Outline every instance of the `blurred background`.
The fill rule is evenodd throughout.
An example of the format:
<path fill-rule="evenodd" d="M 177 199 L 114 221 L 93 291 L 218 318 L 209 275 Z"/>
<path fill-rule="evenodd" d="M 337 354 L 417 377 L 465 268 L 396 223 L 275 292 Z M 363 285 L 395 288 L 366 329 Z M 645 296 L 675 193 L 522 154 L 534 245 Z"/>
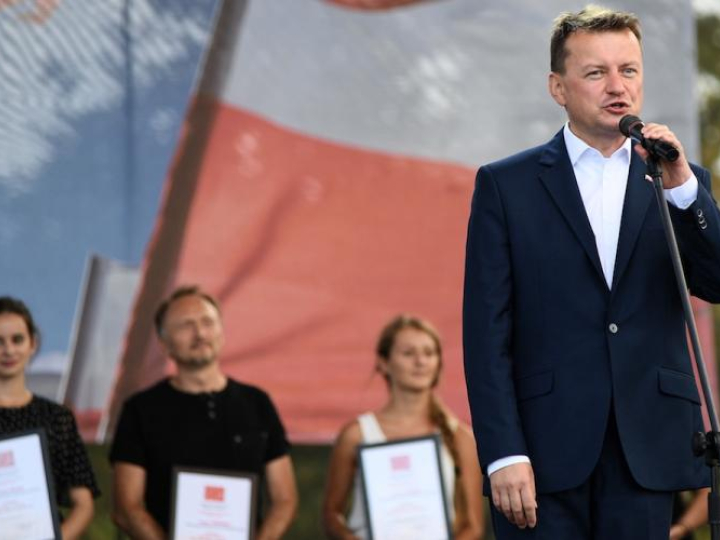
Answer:
<path fill-rule="evenodd" d="M 0 291 L 27 301 L 42 331 L 42 349 L 29 370 L 32 390 L 67 404 L 74 409 L 105 491 L 88 538 L 116 538 L 106 511 L 110 496 L 106 446 L 123 399 L 170 372 L 153 336 L 151 318 L 158 301 L 179 283 L 198 283 L 220 298 L 228 336 L 222 366 L 232 377 L 261 386 L 274 397 L 292 440 L 303 507 L 289 538 L 320 539 L 319 508 L 329 447 L 341 424 L 384 400 L 384 383 L 373 375 L 373 348 L 378 331 L 395 313 L 412 312 L 432 320 L 444 338 L 445 368 L 439 394 L 455 413 L 469 420 L 462 369 L 460 325 L 465 230 L 476 169 L 481 164 L 546 141 L 563 126 L 564 114 L 546 93 L 550 26 L 558 12 L 580 9 L 586 2 L 507 0 L 0 0 Z M 646 119 L 671 125 L 694 160 L 711 169 L 717 194 L 720 180 L 720 0 L 629 0 L 602 4 L 638 13 L 644 25 Z M 720 310 L 696 301 L 695 308 L 709 372 L 715 377 Z"/>

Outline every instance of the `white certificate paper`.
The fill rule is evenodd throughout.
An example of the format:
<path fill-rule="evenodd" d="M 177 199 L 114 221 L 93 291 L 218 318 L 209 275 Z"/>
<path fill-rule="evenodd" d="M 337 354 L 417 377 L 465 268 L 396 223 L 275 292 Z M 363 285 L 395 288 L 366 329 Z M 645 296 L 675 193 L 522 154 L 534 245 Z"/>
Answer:
<path fill-rule="evenodd" d="M 372 540 L 447 540 L 452 539 L 441 468 L 438 437 L 431 436 L 372 445 L 364 445 L 359 448 L 359 461 L 362 478 L 368 527 Z"/>
<path fill-rule="evenodd" d="M 171 538 L 175 540 L 249 540 L 253 538 L 257 492 L 257 480 L 255 475 L 221 471 L 176 468 L 174 472 L 174 483 L 171 528 Z"/>
<path fill-rule="evenodd" d="M 49 474 L 49 463 L 44 433 L 39 429 L 0 438 L 0 540 L 44 540 L 60 538 L 58 518 L 53 486 Z"/>

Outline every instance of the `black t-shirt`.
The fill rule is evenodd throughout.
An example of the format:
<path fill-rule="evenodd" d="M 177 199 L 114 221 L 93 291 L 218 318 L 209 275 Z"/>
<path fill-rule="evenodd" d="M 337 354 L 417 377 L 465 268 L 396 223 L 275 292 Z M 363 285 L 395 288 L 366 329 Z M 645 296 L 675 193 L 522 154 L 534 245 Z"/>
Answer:
<path fill-rule="evenodd" d="M 100 494 L 86 449 L 80 437 L 73 414 L 68 408 L 41 397 L 34 395 L 26 406 L 14 408 L 0 408 L 0 435 L 6 435 L 37 428 L 44 429 L 48 442 L 48 451 L 58 505 L 68 507 L 72 506 L 69 494 L 70 489 L 76 487 L 87 487 L 95 498 Z"/>
<path fill-rule="evenodd" d="M 226 388 L 219 392 L 192 394 L 176 390 L 167 379 L 133 396 L 124 404 L 110 452 L 110 462 L 122 461 L 138 465 L 146 470 L 145 504 L 148 511 L 167 532 L 169 528 L 172 471 L 175 466 L 217 469 L 254 473 L 262 476 L 265 464 L 288 453 L 289 447 L 284 428 L 269 396 L 258 388 L 229 379 Z"/>

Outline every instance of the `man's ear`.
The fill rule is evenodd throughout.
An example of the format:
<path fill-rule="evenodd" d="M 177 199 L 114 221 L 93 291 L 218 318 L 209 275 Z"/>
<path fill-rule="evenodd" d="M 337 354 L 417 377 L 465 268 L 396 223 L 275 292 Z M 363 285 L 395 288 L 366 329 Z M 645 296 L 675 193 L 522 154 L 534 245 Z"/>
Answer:
<path fill-rule="evenodd" d="M 157 333 L 156 334 L 157 342 L 158 342 L 163 353 L 167 354 L 169 349 L 167 344 L 166 337 L 164 329 Z"/>
<path fill-rule="evenodd" d="M 564 86 L 564 82 L 561 75 L 555 72 L 551 72 L 548 77 L 548 89 L 550 94 L 553 98 L 559 105 L 564 107 L 566 103 L 565 97 Z"/>

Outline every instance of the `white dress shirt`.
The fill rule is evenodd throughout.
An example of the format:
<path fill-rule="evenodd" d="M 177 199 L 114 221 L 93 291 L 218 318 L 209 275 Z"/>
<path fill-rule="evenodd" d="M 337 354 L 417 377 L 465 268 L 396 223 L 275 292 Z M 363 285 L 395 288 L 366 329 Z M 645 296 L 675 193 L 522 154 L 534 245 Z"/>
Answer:
<path fill-rule="evenodd" d="M 618 240 L 629 170 L 632 147 L 632 141 L 628 138 L 620 148 L 607 158 L 575 135 L 566 122 L 563 132 L 564 139 L 583 203 L 593 232 L 605 280 L 609 289 L 612 285 Z M 694 174 L 687 182 L 675 188 L 664 190 L 666 200 L 675 207 L 686 210 L 697 198 L 698 183 Z M 522 455 L 513 455 L 494 461 L 488 465 L 488 475 L 492 474 L 498 470 L 516 463 L 530 463 L 529 457 Z"/>

